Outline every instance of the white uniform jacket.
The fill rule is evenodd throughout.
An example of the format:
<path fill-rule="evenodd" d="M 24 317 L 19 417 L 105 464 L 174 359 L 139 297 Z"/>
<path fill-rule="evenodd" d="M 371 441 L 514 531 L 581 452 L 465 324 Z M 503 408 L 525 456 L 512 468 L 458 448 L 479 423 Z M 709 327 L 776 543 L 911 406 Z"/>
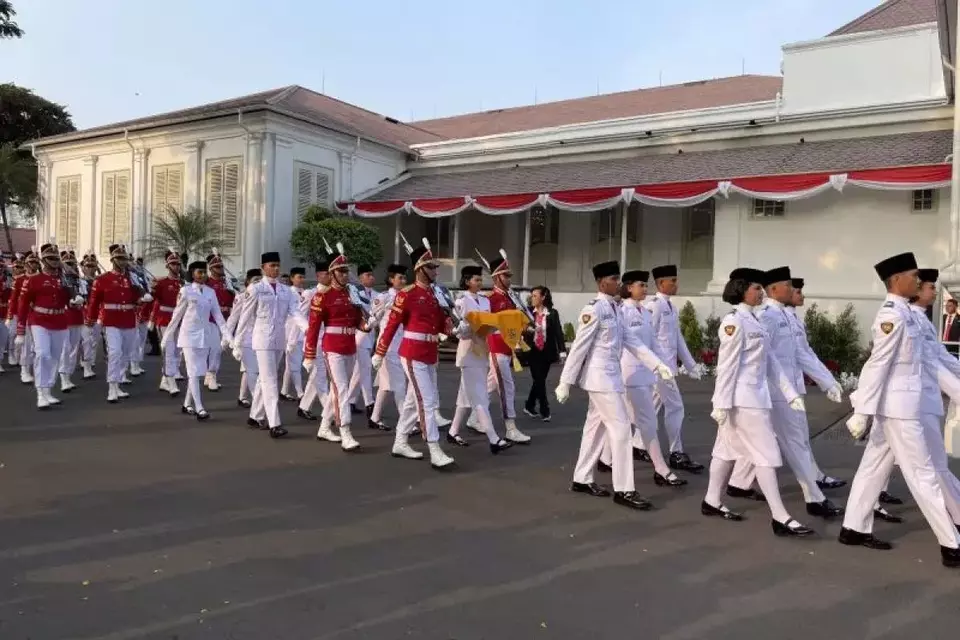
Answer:
<path fill-rule="evenodd" d="M 392 307 L 398 291 L 392 287 L 378 294 L 371 301 L 372 312 L 371 322 L 376 322 L 381 333 L 384 331 L 389 320 L 390 314 L 389 312 Z M 396 355 L 403 337 L 403 328 L 401 325 L 397 330 L 392 341 L 387 350 L 387 353 Z"/>
<path fill-rule="evenodd" d="M 370 331 L 364 332 L 358 330 L 355 335 L 355 339 L 357 348 L 372 351 L 376 345 L 375 335 L 376 323 L 371 317 L 370 324 Z M 372 288 L 361 287 L 361 291 L 371 302 L 371 312 L 372 310 L 372 302 L 377 294 Z"/>
<path fill-rule="evenodd" d="M 652 317 L 653 333 L 659 345 L 658 352 L 666 365 L 670 368 L 671 372 L 676 374 L 678 369 L 678 359 L 688 371 L 693 371 L 696 367 L 695 361 L 690 353 L 680 330 L 678 313 L 670 301 L 670 297 L 658 292 L 645 306 L 651 311 Z"/>
<path fill-rule="evenodd" d="M 302 351 L 305 338 L 305 333 L 294 320 L 288 319 L 286 323 L 286 339 L 287 345 L 295 345 Z M 298 311 L 300 308 L 300 303 L 306 294 L 304 290 L 291 286 L 289 290 L 296 296 L 298 303 Z"/>
<path fill-rule="evenodd" d="M 873 346 L 871 353 L 859 376 L 858 388 L 850 397 L 856 414 L 906 420 L 918 420 L 921 412 L 922 395 L 922 370 L 924 366 L 923 330 L 905 298 L 892 294 L 888 294 L 871 327 Z M 935 360 L 925 366 L 940 366 Z"/>
<path fill-rule="evenodd" d="M 739 304 L 722 320 L 718 333 L 720 341 L 716 371 L 715 390 L 712 399 L 714 409 L 728 410 L 736 408 L 771 409 L 772 404 L 770 387 L 776 385 L 785 401 L 790 403 L 799 396 L 793 381 L 781 367 L 771 345 L 771 337 L 750 306 Z"/>
<path fill-rule="evenodd" d="M 939 339 L 938 332 L 927 316 L 925 308 L 909 305 L 921 327 L 924 338 L 924 360 L 927 364 L 936 362 L 939 366 L 924 366 L 922 370 L 922 386 L 921 413 L 944 416 L 944 410 L 941 390 L 957 402 L 960 398 L 960 361 L 949 353 Z"/>
<path fill-rule="evenodd" d="M 211 316 L 221 332 L 230 337 L 214 290 L 208 286 L 192 283 L 180 289 L 176 306 L 166 331 L 164 342 L 168 344 L 177 336 L 177 348 L 220 349 L 220 343 L 212 344 L 213 335 L 207 330 Z"/>
<path fill-rule="evenodd" d="M 799 361 L 800 357 L 798 342 L 795 333 L 795 328 L 790 318 L 793 314 L 781 302 L 771 299 L 766 299 L 756 312 L 756 316 L 770 337 L 770 347 L 783 372 L 790 381 L 794 390 L 798 393 L 803 394 L 805 389 L 805 385 L 802 368 Z M 772 402 L 787 402 L 783 392 L 775 380 L 767 379 Z"/>
<path fill-rule="evenodd" d="M 237 294 L 235 298 L 232 312 L 227 321 L 226 327 L 228 334 L 233 336 L 235 345 L 237 347 L 251 348 L 252 340 L 252 330 L 253 322 L 251 321 L 244 325 L 240 325 L 240 320 L 244 306 L 250 299 L 245 289 Z"/>
<path fill-rule="evenodd" d="M 478 337 L 468 326 L 457 333 L 459 339 L 455 362 L 456 366 L 462 368 L 466 367 L 486 369 L 490 367 L 489 352 L 486 337 Z M 459 313 L 460 317 L 465 318 L 468 313 L 476 311 L 491 312 L 490 300 L 484 295 L 466 292 L 456 301 L 455 306 Z"/>
<path fill-rule="evenodd" d="M 631 339 L 639 340 L 658 358 L 658 362 L 662 362 L 659 352 L 659 346 L 654 337 L 652 322 L 652 314 L 643 304 L 628 298 L 621 303 L 620 310 L 621 325 L 625 334 L 632 334 Z M 648 359 L 646 363 L 637 358 L 633 353 L 625 349 L 621 357 L 621 366 L 625 387 L 637 387 L 652 386 L 657 382 L 658 378 L 654 372 L 647 364 L 652 361 Z"/>
<path fill-rule="evenodd" d="M 838 384 L 832 373 L 820 360 L 809 344 L 805 327 L 792 309 L 788 311 L 788 316 L 797 346 L 797 362 L 801 372 L 810 377 L 824 393 Z M 796 389 L 801 394 L 806 394 L 805 384 Z"/>
<path fill-rule="evenodd" d="M 622 329 L 618 306 L 613 298 L 604 294 L 599 294 L 598 298 L 583 308 L 580 314 L 577 333 L 564 364 L 560 380 L 562 384 L 575 385 L 588 392 L 623 393 L 624 387 L 621 360 L 623 351 L 628 350 L 650 369 L 655 369 L 662 361 L 633 333 L 627 333 Z"/>
<path fill-rule="evenodd" d="M 289 287 L 277 282 L 272 284 L 265 279 L 250 285 L 247 289 L 248 300 L 245 304 L 239 322 L 241 326 L 253 321 L 251 347 L 255 350 L 269 350 L 284 351 L 286 346 L 286 335 L 285 331 L 287 319 L 292 319 L 305 332 L 308 325 L 306 317 L 299 312 L 299 301 Z"/>

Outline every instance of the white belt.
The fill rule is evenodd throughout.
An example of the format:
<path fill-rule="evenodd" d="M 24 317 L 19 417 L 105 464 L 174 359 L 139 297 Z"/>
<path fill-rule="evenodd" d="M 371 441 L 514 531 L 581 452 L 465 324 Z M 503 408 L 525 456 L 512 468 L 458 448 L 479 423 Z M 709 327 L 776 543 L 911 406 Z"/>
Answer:
<path fill-rule="evenodd" d="M 175 311 L 175 307 L 161 306 L 160 305 L 159 310 L 159 311 L 168 313 L 172 313 Z"/>
<path fill-rule="evenodd" d="M 414 332 L 405 331 L 403 334 L 403 338 L 418 341 L 434 343 L 438 342 L 438 337 L 434 334 L 429 334 Z"/>
<path fill-rule="evenodd" d="M 137 307 L 132 304 L 104 304 L 102 309 L 109 310 L 124 311 L 133 310 Z"/>
<path fill-rule="evenodd" d="M 33 307 L 33 311 L 40 314 L 47 315 L 61 315 L 66 311 L 63 309 L 53 309 L 41 307 Z"/>
<path fill-rule="evenodd" d="M 353 335 L 356 333 L 356 328 L 352 327 L 325 327 L 325 333 L 328 334 Z"/>

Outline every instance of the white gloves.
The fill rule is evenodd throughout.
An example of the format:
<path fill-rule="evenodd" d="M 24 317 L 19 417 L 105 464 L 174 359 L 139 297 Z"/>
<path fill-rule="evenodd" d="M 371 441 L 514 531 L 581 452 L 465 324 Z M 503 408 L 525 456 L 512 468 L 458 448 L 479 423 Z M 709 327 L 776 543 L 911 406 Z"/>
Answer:
<path fill-rule="evenodd" d="M 567 353 L 566 352 L 562 352 L 559 354 L 559 358 L 561 363 L 565 362 L 565 361 L 567 357 Z"/>
<path fill-rule="evenodd" d="M 242 364 L 242 350 L 238 347 L 234 347 L 232 351 L 232 355 L 237 362 L 241 362 Z"/>
<path fill-rule="evenodd" d="M 383 361 L 383 356 L 376 354 L 372 357 L 371 364 L 373 371 L 378 371 Z"/>
<path fill-rule="evenodd" d="M 286 346 L 285 351 L 288 354 L 292 354 L 295 350 L 297 346 L 297 342 L 289 342 Z"/>
<path fill-rule="evenodd" d="M 569 397 L 570 385 L 565 383 L 560 383 L 556 388 L 555 392 L 558 402 L 562 404 L 566 402 Z"/>
<path fill-rule="evenodd" d="M 304 369 L 308 374 L 311 373 L 314 368 L 315 364 L 315 359 L 304 359 L 302 365 Z"/>
<path fill-rule="evenodd" d="M 151 294 L 147 293 L 143 295 L 143 296 L 140 300 L 140 302 L 146 303 L 153 302 L 153 298 Z"/>
<path fill-rule="evenodd" d="M 660 364 L 655 367 L 654 372 L 659 378 L 665 381 L 673 380 L 674 376 L 669 367 L 663 364 Z"/>
<path fill-rule="evenodd" d="M 224 334 L 221 341 L 221 345 L 222 349 L 227 350 L 231 349 L 231 346 L 233 342 L 232 336 Z"/>
<path fill-rule="evenodd" d="M 804 401 L 802 397 L 798 396 L 798 397 L 791 401 L 788 406 L 795 411 L 805 411 L 805 405 Z"/>
<path fill-rule="evenodd" d="M 697 368 L 687 370 L 687 376 L 692 379 L 697 380 L 701 380 L 702 377 L 699 369 Z"/>
<path fill-rule="evenodd" d="M 25 336 L 21 335 L 17 335 L 15 338 L 14 345 L 16 349 L 20 349 L 23 345 L 25 340 Z"/>
<path fill-rule="evenodd" d="M 84 300 L 82 296 L 76 295 L 70 302 L 71 305 L 75 307 L 82 307 L 84 304 Z"/>
<path fill-rule="evenodd" d="M 454 335 L 458 338 L 462 338 L 468 335 L 470 331 L 470 325 L 465 321 L 460 322 L 454 330 Z"/>
<path fill-rule="evenodd" d="M 728 416 L 728 411 L 725 409 L 715 409 L 711 412 L 710 416 L 720 427 L 727 422 Z"/>
<path fill-rule="evenodd" d="M 148 332 L 149 331 L 153 331 L 156 327 L 155 328 L 155 323 L 152 321 L 151 321 L 147 323 Z"/>
<path fill-rule="evenodd" d="M 846 425 L 849 431 L 854 438 L 858 440 L 862 438 L 867 431 L 868 423 L 868 416 L 861 414 L 854 414 L 851 418 L 847 420 Z"/>
<path fill-rule="evenodd" d="M 827 398 L 831 401 L 837 403 L 841 403 L 843 399 L 842 396 L 842 388 L 840 385 L 836 385 L 826 392 Z"/>

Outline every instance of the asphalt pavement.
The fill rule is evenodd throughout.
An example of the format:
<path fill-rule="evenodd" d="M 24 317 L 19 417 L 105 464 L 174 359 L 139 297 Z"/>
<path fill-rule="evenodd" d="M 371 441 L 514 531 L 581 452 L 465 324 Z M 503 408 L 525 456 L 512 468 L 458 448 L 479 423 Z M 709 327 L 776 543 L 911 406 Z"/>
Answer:
<path fill-rule="evenodd" d="M 458 460 L 454 473 L 433 472 L 428 462 L 390 458 L 391 436 L 355 426 L 363 451 L 354 455 L 314 439 L 316 426 L 298 419 L 292 402 L 281 409 L 290 436 L 276 441 L 245 426 L 246 413 L 236 405 L 237 364 L 225 357 L 221 392 L 204 394 L 212 419 L 202 424 L 179 413 L 179 402 L 157 391 L 157 358 L 147 358 L 148 374 L 130 386 L 131 399 L 107 405 L 104 379 L 84 382 L 57 407 L 38 413 L 33 391 L 8 370 L 0 383 L 0 640 L 230 639 L 234 640 L 417 639 L 457 640 L 598 639 L 636 637 L 671 639 L 778 638 L 955 638 L 960 627 L 960 571 L 941 567 L 938 544 L 912 501 L 895 510 L 907 519 L 902 525 L 878 523 L 875 532 L 897 544 L 889 553 L 844 547 L 835 541 L 841 524 L 807 517 L 797 483 L 784 470 L 781 477 L 787 509 L 818 532 L 811 540 L 774 537 L 765 504 L 730 500 L 748 519 L 736 524 L 705 518 L 698 511 L 708 478 L 692 476 L 682 489 L 655 488 L 649 465 L 636 463 L 638 489 L 656 504 L 652 512 L 636 512 L 568 490 L 585 410 L 585 395 L 576 391 L 548 424 L 521 417 L 517 422 L 534 440 L 494 457 L 475 433 L 468 449 L 445 448 Z M 851 480 L 862 450 L 851 442 L 841 421 L 849 407 L 830 404 L 815 390 L 808 401 L 815 455 L 828 474 Z M 712 382 L 680 381 L 687 407 L 686 448 L 694 458 L 708 465 L 715 427 L 708 417 Z M 446 362 L 439 375 L 443 413 L 452 418 L 458 376 Z M 518 399 L 527 395 L 529 374 L 518 374 Z M 890 490 L 910 498 L 899 475 Z M 844 504 L 848 487 L 829 493 Z"/>

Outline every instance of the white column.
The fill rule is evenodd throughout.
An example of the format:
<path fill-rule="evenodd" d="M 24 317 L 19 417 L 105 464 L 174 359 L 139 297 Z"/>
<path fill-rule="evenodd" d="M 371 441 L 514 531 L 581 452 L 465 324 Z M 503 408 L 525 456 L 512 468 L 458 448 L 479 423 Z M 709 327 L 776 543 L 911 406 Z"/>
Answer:
<path fill-rule="evenodd" d="M 243 230 L 245 234 L 242 243 L 244 249 L 240 260 L 241 264 L 258 264 L 260 254 L 264 252 L 262 241 L 262 226 L 263 222 L 260 217 L 262 196 L 261 182 L 262 178 L 262 147 L 263 133 L 253 133 L 246 136 L 247 146 L 245 156 L 244 200 L 243 204 L 244 218 Z"/>
<path fill-rule="evenodd" d="M 278 239 L 276 234 L 273 204 L 274 194 L 276 156 L 276 136 L 271 134 L 262 146 L 261 159 L 260 181 L 262 192 L 259 207 L 259 214 L 263 224 L 262 246 L 270 248 L 264 250 L 277 250 L 286 255 L 288 250 L 281 250 L 281 247 L 288 245 L 289 238 L 283 239 Z"/>
<path fill-rule="evenodd" d="M 339 167 L 339 188 L 334 200 L 350 200 L 353 196 L 353 172 L 354 158 L 351 152 L 338 151 Z"/>
<path fill-rule="evenodd" d="M 461 212 L 451 217 L 452 247 L 452 273 L 450 281 L 456 284 L 459 280 L 459 267 L 458 263 L 459 257 L 460 235 L 460 218 Z"/>
<path fill-rule="evenodd" d="M 526 210 L 525 215 L 524 241 L 523 254 L 522 286 L 525 287 L 529 286 L 529 269 L 531 240 L 532 207 Z"/>
<path fill-rule="evenodd" d="M 949 269 L 951 275 L 946 278 L 940 277 L 944 284 L 954 284 L 960 282 L 960 265 L 956 264 L 960 256 L 960 155 L 960 109 L 954 108 L 953 146 L 952 151 L 952 169 L 950 219 L 951 223 Z M 960 64 L 960 37 L 957 37 L 953 66 Z M 957 85 L 960 78 L 954 71 L 954 93 L 956 94 L 960 89 Z M 953 26 L 960 29 L 960 11 L 957 11 L 957 24 Z"/>
<path fill-rule="evenodd" d="M 147 228 L 143 220 L 146 207 L 146 202 L 144 198 L 144 175 L 142 167 L 144 160 L 143 150 L 131 150 L 131 172 L 129 186 L 130 209 L 131 249 L 137 255 L 142 255 L 146 248 L 143 240 L 147 234 Z"/>
<path fill-rule="evenodd" d="M 627 242 L 628 228 L 629 206 L 625 203 L 620 204 L 621 219 L 620 256 L 619 260 L 621 270 L 625 271 L 629 268 L 626 264 L 627 258 Z"/>
<path fill-rule="evenodd" d="M 97 201 L 97 156 L 88 156 L 82 161 L 87 169 L 86 180 L 81 179 L 81 199 L 86 185 L 87 189 L 87 199 L 88 207 L 81 206 L 80 220 L 87 219 L 88 223 L 87 228 L 89 235 L 87 244 L 83 242 L 82 235 L 83 231 L 78 220 L 78 243 L 85 246 L 93 247 L 95 251 L 99 251 L 99 243 L 96 205 Z"/>
<path fill-rule="evenodd" d="M 395 216 L 394 245 L 394 256 L 393 260 L 397 265 L 400 261 L 401 236 L 402 224 L 401 217 L 402 213 L 397 213 Z"/>
<path fill-rule="evenodd" d="M 139 229 L 140 237 L 148 236 L 151 231 L 152 202 L 150 188 L 149 149 L 140 149 L 135 152 L 136 169 L 139 175 L 138 189 L 139 193 L 139 209 L 134 225 Z M 137 226 L 137 219 L 139 219 L 139 225 Z"/>
<path fill-rule="evenodd" d="M 186 208 L 192 207 L 201 208 L 203 199 L 202 192 L 203 166 L 202 157 L 203 141 L 193 141 L 183 145 L 183 148 L 188 154 L 185 164 L 185 177 L 188 182 L 192 196 L 188 201 L 185 197 Z"/>

